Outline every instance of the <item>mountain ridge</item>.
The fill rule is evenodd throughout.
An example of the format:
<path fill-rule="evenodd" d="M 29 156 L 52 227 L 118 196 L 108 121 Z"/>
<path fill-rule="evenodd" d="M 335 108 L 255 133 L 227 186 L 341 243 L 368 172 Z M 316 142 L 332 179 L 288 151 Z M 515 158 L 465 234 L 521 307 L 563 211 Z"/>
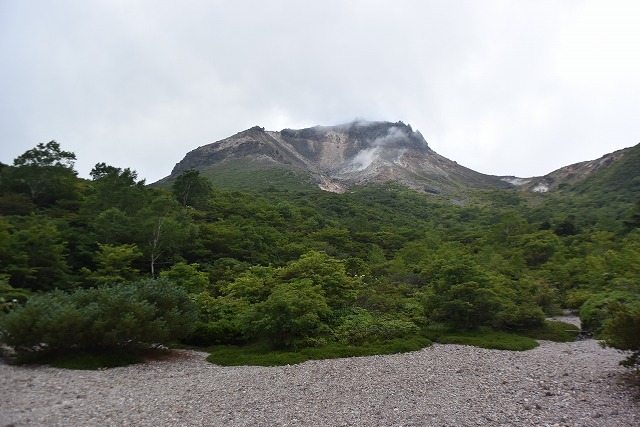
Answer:
<path fill-rule="evenodd" d="M 175 165 L 170 175 L 159 182 L 170 182 L 186 170 L 192 169 L 208 171 L 228 161 L 248 158 L 269 164 L 288 167 L 309 172 L 314 183 L 324 191 L 343 192 L 352 187 L 369 183 L 396 181 L 416 190 L 428 193 L 439 194 L 470 186 L 476 188 L 509 188 L 513 186 L 497 177 L 476 172 L 440 155 L 431 149 L 421 133 L 402 122 L 368 122 L 358 121 L 335 126 L 318 126 L 296 130 L 266 131 L 263 127 L 256 126 L 219 141 L 199 147 L 187 153 L 183 159 Z"/>
<path fill-rule="evenodd" d="M 634 148 L 639 149 L 640 145 L 616 151 L 594 160 L 581 162 L 566 166 L 539 177 L 496 176 L 481 173 L 465 167 L 435 152 L 420 132 L 403 122 L 365 121 L 355 121 L 335 126 L 317 126 L 301 129 L 284 129 L 280 131 L 268 131 L 259 126 L 254 126 L 229 137 L 197 148 L 188 152 L 182 160 L 175 165 L 170 175 L 162 179 L 157 183 L 169 183 L 186 171 L 192 169 L 201 171 L 205 176 L 218 173 L 231 162 L 245 162 L 243 166 L 236 166 L 236 170 L 251 174 L 258 164 L 263 169 L 284 168 L 305 176 L 312 184 L 323 190 L 341 193 L 353 187 L 372 183 L 397 182 L 417 191 L 431 194 L 452 193 L 483 189 L 514 189 L 527 192 L 540 193 L 552 192 L 560 188 L 579 183 L 596 172 L 615 164 Z"/>
<path fill-rule="evenodd" d="M 544 193 L 555 190 L 563 186 L 580 182 L 587 178 L 595 172 L 607 167 L 622 159 L 633 147 L 628 147 L 614 152 L 605 154 L 597 159 L 579 162 L 562 167 L 542 176 L 523 178 L 512 176 L 502 176 L 503 180 L 528 191 L 540 193 Z"/>

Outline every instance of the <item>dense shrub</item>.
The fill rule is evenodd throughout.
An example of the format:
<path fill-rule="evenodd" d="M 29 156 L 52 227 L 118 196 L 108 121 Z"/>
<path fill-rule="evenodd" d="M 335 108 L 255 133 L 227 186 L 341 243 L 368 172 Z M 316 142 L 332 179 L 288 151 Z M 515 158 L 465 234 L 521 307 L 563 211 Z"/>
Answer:
<path fill-rule="evenodd" d="M 249 304 L 245 301 L 227 296 L 213 297 L 207 292 L 196 294 L 191 294 L 190 297 L 194 303 L 197 314 L 197 319 L 190 334 L 183 341 L 189 344 L 203 346 L 218 344 L 241 344 L 247 341 L 247 326 L 251 312 Z"/>
<path fill-rule="evenodd" d="M 517 304 L 512 301 L 503 300 L 501 304 L 501 308 L 496 315 L 492 325 L 498 329 L 507 330 L 522 330 L 539 327 L 544 324 L 545 314 L 541 307 L 533 304 L 529 304 L 525 303 Z"/>
<path fill-rule="evenodd" d="M 20 288 L 13 288 L 8 282 L 8 278 L 0 276 L 0 313 L 4 312 L 8 312 L 11 308 L 21 303 L 24 303 L 27 299 L 29 294 L 28 290 Z"/>
<path fill-rule="evenodd" d="M 582 329 L 590 332 L 597 336 L 602 332 L 605 320 L 610 316 L 609 307 L 612 303 L 620 303 L 624 304 L 636 301 L 640 302 L 640 295 L 631 292 L 621 291 L 611 291 L 613 292 L 598 293 L 589 298 L 582 306 L 579 313 L 582 326 Z"/>
<path fill-rule="evenodd" d="M 251 329 L 257 337 L 265 337 L 271 342 L 274 348 L 281 349 L 292 348 L 297 340 L 304 340 L 315 337 L 327 331 L 328 327 L 324 320 L 329 316 L 330 311 L 320 285 L 313 285 L 311 279 L 301 279 L 277 285 L 269 297 L 263 302 L 256 305 Z"/>
<path fill-rule="evenodd" d="M 172 343 L 189 333 L 194 311 L 185 291 L 165 280 L 145 280 L 138 282 L 78 290 L 72 293 L 57 291 L 35 296 L 29 299 L 26 304 L 15 309 L 0 319 L 0 340 L 14 350 L 18 358 L 27 359 L 70 351 L 125 351 L 133 353 L 149 347 Z"/>
<path fill-rule="evenodd" d="M 394 339 L 417 334 L 420 329 L 412 322 L 388 315 L 376 316 L 364 309 L 357 308 L 352 310 L 353 312 L 340 319 L 340 323 L 334 330 L 334 336 L 339 342 L 350 345 L 359 345 L 367 342 L 371 342 Z"/>
<path fill-rule="evenodd" d="M 625 360 L 621 362 L 622 365 L 635 368 L 640 369 L 640 334 L 637 332 L 640 331 L 640 302 L 636 302 L 632 304 L 623 304 L 615 302 L 610 305 L 610 317 L 604 322 L 603 335 L 605 339 L 604 343 L 606 346 L 630 352 L 629 356 Z"/>
<path fill-rule="evenodd" d="M 500 309 L 502 301 L 495 291 L 492 286 L 480 284 L 472 281 L 443 286 L 437 286 L 428 294 L 425 300 L 425 306 L 430 320 L 436 322 L 442 322 L 459 329 L 468 329 L 492 323 Z"/>

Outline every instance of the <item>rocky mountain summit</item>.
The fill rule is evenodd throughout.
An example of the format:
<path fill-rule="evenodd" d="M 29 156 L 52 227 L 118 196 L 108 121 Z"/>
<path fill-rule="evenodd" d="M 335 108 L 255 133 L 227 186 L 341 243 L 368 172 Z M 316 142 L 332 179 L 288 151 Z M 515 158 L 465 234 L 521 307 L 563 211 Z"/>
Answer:
<path fill-rule="evenodd" d="M 220 141 L 200 147 L 190 152 L 174 168 L 167 180 L 172 180 L 186 170 L 195 169 L 204 172 L 224 163 L 235 160 L 248 160 L 257 161 L 263 165 L 283 166 L 309 172 L 314 183 L 326 191 L 343 192 L 353 186 L 369 183 L 398 182 L 417 190 L 436 194 L 457 188 L 471 186 L 477 188 L 504 188 L 512 186 L 498 177 L 478 173 L 440 155 L 431 149 L 422 135 L 403 122 L 366 122 L 358 121 L 337 126 L 318 126 L 301 130 L 285 129 L 277 132 L 267 131 L 257 126 Z"/>
<path fill-rule="evenodd" d="M 319 126 L 296 130 L 268 131 L 261 127 L 256 126 L 225 139 L 192 150 L 176 165 L 170 175 L 158 183 L 169 183 L 186 170 L 196 169 L 206 176 L 219 175 L 222 169 L 232 163 L 235 170 L 251 176 L 257 169 L 282 168 L 295 172 L 302 180 L 311 182 L 324 190 L 341 193 L 352 187 L 370 183 L 396 182 L 421 192 L 435 194 L 482 189 L 518 189 L 523 191 L 543 193 L 561 188 L 563 184 L 575 184 L 597 172 L 616 164 L 632 150 L 639 151 L 638 146 L 608 154 L 599 159 L 567 166 L 542 177 L 525 178 L 487 175 L 474 171 L 440 155 L 431 149 L 422 134 L 403 122 L 381 122 L 356 121 L 335 126 Z"/>

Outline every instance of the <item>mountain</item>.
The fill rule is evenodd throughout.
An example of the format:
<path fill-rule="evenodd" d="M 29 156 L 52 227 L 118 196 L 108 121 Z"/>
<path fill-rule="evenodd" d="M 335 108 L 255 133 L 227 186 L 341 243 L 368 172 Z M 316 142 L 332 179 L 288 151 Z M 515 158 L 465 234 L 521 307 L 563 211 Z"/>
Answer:
<path fill-rule="evenodd" d="M 296 189 L 314 187 L 333 192 L 341 193 L 353 187 L 370 183 L 396 182 L 423 193 L 455 195 L 481 189 L 515 189 L 525 193 L 558 193 L 588 195 L 593 191 L 603 194 L 613 193 L 628 197 L 638 186 L 640 166 L 640 145 L 607 154 L 598 159 L 566 166 L 541 177 L 523 178 L 512 176 L 493 176 L 476 172 L 440 155 L 431 149 L 422 134 L 403 123 L 356 121 L 335 126 L 319 126 L 296 130 L 267 131 L 263 128 L 256 126 L 225 139 L 192 150 L 174 167 L 170 175 L 156 183 L 161 185 L 170 183 L 187 170 L 194 169 L 211 179 L 218 187 L 244 190 L 249 189 L 282 188 Z"/>
<path fill-rule="evenodd" d="M 628 220 L 633 206 L 640 202 L 640 144 L 602 156 L 601 158 L 564 167 L 543 177 L 532 179 L 520 188 L 539 192 L 543 190 L 549 192 L 545 197 L 544 209 L 557 212 L 563 212 L 568 216 L 572 215 L 580 220 L 583 226 L 591 226 L 596 224 L 602 229 L 614 229 L 617 223 Z"/>
<path fill-rule="evenodd" d="M 170 182 L 186 170 L 194 169 L 211 178 L 220 178 L 221 174 L 236 180 L 246 180 L 249 176 L 265 176 L 258 172 L 267 169 L 293 172 L 303 181 L 314 184 L 324 190 L 341 193 L 352 187 L 369 183 L 397 182 L 419 191 L 436 194 L 471 189 L 512 188 L 511 184 L 497 177 L 476 172 L 442 156 L 433 151 L 421 134 L 402 122 L 370 122 L 358 121 L 337 126 L 318 126 L 301 130 L 285 129 L 278 132 L 268 131 L 256 126 L 220 141 L 200 147 L 188 153 L 174 168 L 171 174 L 160 182 Z"/>
<path fill-rule="evenodd" d="M 563 189 L 569 186 L 580 187 L 582 182 L 595 176 L 603 175 L 602 180 L 607 181 L 606 176 L 610 176 L 610 182 L 606 185 L 617 187 L 630 184 L 630 180 L 640 172 L 640 143 L 637 146 L 623 149 L 607 154 L 595 160 L 581 162 L 566 166 L 541 177 L 525 178 L 511 177 L 502 177 L 503 180 L 527 191 L 542 193 Z"/>

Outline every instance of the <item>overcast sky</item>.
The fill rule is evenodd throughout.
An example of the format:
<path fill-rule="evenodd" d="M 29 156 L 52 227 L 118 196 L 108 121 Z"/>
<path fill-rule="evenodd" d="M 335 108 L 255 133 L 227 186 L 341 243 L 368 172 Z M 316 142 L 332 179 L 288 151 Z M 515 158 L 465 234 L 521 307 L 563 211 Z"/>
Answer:
<path fill-rule="evenodd" d="M 97 162 L 135 169 L 149 183 L 168 175 L 188 151 L 259 124 L 269 130 L 340 124 L 356 119 L 403 121 L 422 133 L 433 150 L 476 171 L 496 175 L 537 176 L 575 162 L 594 159 L 602 155 L 640 142 L 640 1 L 520 0 L 359 1 L 339 0 L 307 1 L 85 0 L 0 0 L 0 161 L 11 164 L 14 158 L 41 142 L 55 140 L 78 157 L 76 168 L 84 178 Z"/>

